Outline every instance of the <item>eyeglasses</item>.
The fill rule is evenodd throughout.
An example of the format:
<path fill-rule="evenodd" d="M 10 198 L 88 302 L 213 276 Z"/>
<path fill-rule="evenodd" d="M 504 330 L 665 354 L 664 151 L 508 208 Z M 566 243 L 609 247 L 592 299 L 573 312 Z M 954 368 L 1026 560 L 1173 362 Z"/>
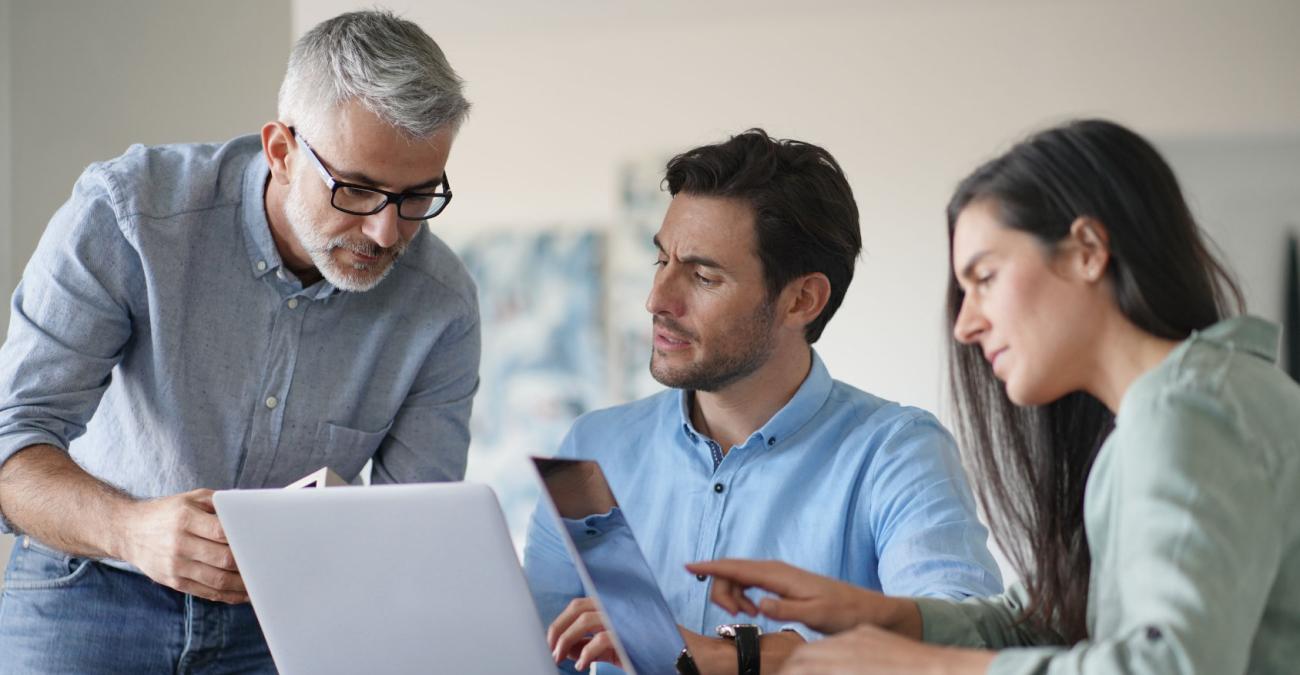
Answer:
<path fill-rule="evenodd" d="M 371 187 L 342 182 L 335 179 L 307 142 L 297 131 L 293 130 L 295 138 L 303 147 L 327 186 L 331 191 L 331 205 L 337 210 L 354 215 L 366 216 L 380 212 L 390 203 L 396 204 L 399 217 L 406 220 L 420 221 L 432 218 L 440 214 L 452 199 L 452 193 L 445 170 L 441 181 L 442 189 L 434 192 L 416 192 L 394 193 Z"/>

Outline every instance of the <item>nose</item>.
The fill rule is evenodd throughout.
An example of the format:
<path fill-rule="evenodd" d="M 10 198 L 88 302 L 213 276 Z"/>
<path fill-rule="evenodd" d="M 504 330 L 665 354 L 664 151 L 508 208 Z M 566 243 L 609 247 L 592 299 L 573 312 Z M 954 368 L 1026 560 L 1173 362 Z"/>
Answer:
<path fill-rule="evenodd" d="M 680 293 L 675 282 L 675 276 L 671 261 L 662 267 L 657 269 L 654 278 L 651 289 L 646 301 L 646 309 L 653 315 L 679 316 L 683 313 L 684 309 Z"/>
<path fill-rule="evenodd" d="M 963 297 L 953 329 L 954 338 L 961 344 L 971 344 L 977 341 L 979 337 L 987 328 L 987 321 L 979 310 L 976 302 L 972 301 L 970 293 Z"/>
<path fill-rule="evenodd" d="M 400 238 L 400 234 L 398 226 L 398 210 L 396 205 L 390 203 L 378 212 L 364 217 L 362 233 L 380 247 L 388 248 L 396 244 Z"/>

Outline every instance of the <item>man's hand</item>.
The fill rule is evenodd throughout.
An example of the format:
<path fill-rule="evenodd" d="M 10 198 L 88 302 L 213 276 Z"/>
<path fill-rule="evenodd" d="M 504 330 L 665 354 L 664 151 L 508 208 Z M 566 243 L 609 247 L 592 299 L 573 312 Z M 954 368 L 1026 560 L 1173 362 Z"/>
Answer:
<path fill-rule="evenodd" d="M 917 639 L 921 637 L 920 614 L 915 602 L 888 596 L 774 561 L 754 561 L 727 559 L 686 565 L 690 573 L 711 575 L 713 580 L 710 596 L 713 602 L 732 614 L 741 613 L 765 616 L 776 620 L 799 622 L 821 633 L 832 634 L 847 630 L 859 624 L 876 625 Z M 779 596 L 765 598 L 757 605 L 747 597 L 746 591 L 754 586 Z"/>
<path fill-rule="evenodd" d="M 591 598 L 582 597 L 572 600 L 562 613 L 557 616 L 548 629 L 547 638 L 556 665 L 567 659 L 574 659 L 577 671 L 585 671 L 594 663 L 600 661 L 611 663 L 617 667 L 622 667 L 612 641 L 604 625 L 604 619 Z"/>
<path fill-rule="evenodd" d="M 993 652 L 934 646 L 915 641 L 871 625 L 862 625 L 844 633 L 799 647 L 780 671 L 780 675 L 911 675 L 917 673 L 944 673 L 978 675 L 985 673 L 994 656 Z"/>
<path fill-rule="evenodd" d="M 177 495 L 122 505 L 120 513 L 120 557 L 133 565 L 151 579 L 165 586 L 209 600 L 234 604 L 248 602 L 248 597 L 212 502 L 213 490 L 201 489 Z"/>

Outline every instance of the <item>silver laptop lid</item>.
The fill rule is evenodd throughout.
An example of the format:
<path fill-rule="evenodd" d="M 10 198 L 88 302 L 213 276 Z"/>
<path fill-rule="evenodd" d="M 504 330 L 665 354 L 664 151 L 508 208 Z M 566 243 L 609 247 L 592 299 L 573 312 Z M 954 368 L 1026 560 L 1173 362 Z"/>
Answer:
<path fill-rule="evenodd" d="M 464 483 L 287 490 L 245 490 L 216 492 L 214 501 L 276 665 L 281 673 L 459 673 L 553 675 L 555 668 L 546 645 L 545 636 L 497 500 L 487 486 Z"/>
<path fill-rule="evenodd" d="M 543 491 L 557 527 L 568 547 L 587 592 L 605 617 L 613 643 L 625 670 L 640 675 L 675 675 L 678 658 L 685 649 L 684 640 L 649 566 L 598 464 L 593 461 L 532 457 L 543 487 Z"/>

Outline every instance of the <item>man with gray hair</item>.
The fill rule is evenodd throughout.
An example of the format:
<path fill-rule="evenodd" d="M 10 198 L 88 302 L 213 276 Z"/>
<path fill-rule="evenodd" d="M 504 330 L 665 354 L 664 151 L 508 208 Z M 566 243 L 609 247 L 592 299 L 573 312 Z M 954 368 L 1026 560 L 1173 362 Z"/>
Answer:
<path fill-rule="evenodd" d="M 277 487 L 326 464 L 351 481 L 371 459 L 375 483 L 460 480 L 465 471 L 471 401 L 478 385 L 479 319 L 474 285 L 457 257 L 424 225 L 452 200 L 446 166 L 452 142 L 469 109 L 460 81 L 435 43 L 416 25 L 384 12 L 355 12 L 316 25 L 294 48 L 280 94 L 278 118 L 253 135 L 214 145 L 132 146 L 123 157 L 89 166 L 50 223 L 14 294 L 8 339 L 0 350 L 0 531 L 19 533 L 0 602 L 0 670 L 7 672 L 187 672 L 199 670 L 275 672 L 211 499 L 213 489 Z"/>

